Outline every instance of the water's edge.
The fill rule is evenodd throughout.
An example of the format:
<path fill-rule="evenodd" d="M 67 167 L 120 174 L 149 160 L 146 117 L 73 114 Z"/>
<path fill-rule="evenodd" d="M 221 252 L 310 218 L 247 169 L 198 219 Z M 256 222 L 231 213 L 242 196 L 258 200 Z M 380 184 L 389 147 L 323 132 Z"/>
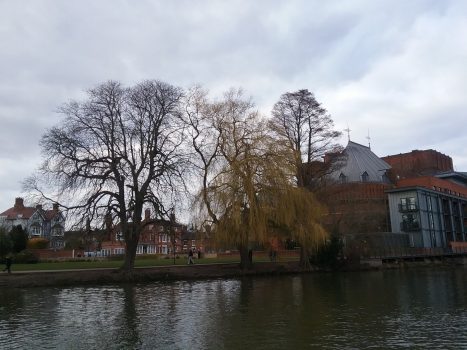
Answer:
<path fill-rule="evenodd" d="M 227 278 L 247 276 L 298 274 L 331 271 L 327 269 L 314 267 L 303 269 L 298 262 L 286 262 L 274 263 L 264 262 L 254 264 L 252 269 L 242 270 L 238 263 L 222 264 L 212 264 L 181 266 L 164 266 L 140 268 L 136 268 L 132 274 L 128 274 L 116 269 L 99 269 L 56 271 L 22 272 L 0 275 L 0 287 L 14 288 L 41 287 L 72 286 L 137 282 L 169 281 L 174 280 L 190 280 L 220 278 Z M 362 264 L 342 267 L 339 271 L 360 271 L 394 269 L 421 267 L 426 268 L 450 268 L 454 266 L 463 265 L 452 261 L 447 261 L 442 263 L 422 262 L 407 262 L 395 264 L 385 264 L 377 266 Z"/>

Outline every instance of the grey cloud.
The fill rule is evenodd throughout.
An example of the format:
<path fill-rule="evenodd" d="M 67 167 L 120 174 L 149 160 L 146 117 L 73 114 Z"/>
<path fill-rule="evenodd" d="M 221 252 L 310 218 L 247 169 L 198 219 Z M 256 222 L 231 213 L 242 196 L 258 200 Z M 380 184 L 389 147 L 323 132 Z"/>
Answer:
<path fill-rule="evenodd" d="M 467 154 L 463 147 L 467 140 L 457 126 L 465 120 L 467 80 L 467 46 L 464 39 L 467 35 L 467 1 L 412 0 L 376 1 L 371 0 L 323 1 L 191 1 L 187 0 L 163 1 L 73 1 L 32 0 L 0 3 L 0 40 L 2 47 L 0 58 L 0 109 L 1 128 L 0 168 L 8 167 L 8 172 L 1 172 L 0 210 L 13 200 L 8 196 L 19 191 L 18 179 L 27 176 L 38 163 L 38 140 L 45 129 L 54 125 L 59 117 L 55 112 L 58 106 L 70 99 L 83 97 L 82 91 L 110 78 L 129 84 L 152 77 L 185 87 L 200 82 L 216 94 L 232 86 L 242 86 L 254 99 L 262 113 L 267 114 L 282 93 L 302 88 L 311 89 L 332 115 L 338 128 L 342 129 L 349 123 L 354 141 L 364 143 L 369 128 L 375 151 L 381 155 L 409 151 L 413 148 L 436 148 L 452 156 L 459 168 L 467 170 Z"/>

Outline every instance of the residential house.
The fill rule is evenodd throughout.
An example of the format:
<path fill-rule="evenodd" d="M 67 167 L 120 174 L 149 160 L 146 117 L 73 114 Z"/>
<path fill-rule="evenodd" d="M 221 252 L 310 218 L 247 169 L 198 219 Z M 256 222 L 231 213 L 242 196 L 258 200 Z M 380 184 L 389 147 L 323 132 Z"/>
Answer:
<path fill-rule="evenodd" d="M 48 210 L 43 209 L 42 205 L 38 205 L 34 207 L 25 206 L 23 198 L 16 198 L 13 207 L 8 209 L 0 214 L 0 225 L 10 230 L 15 226 L 20 225 L 26 230 L 30 238 L 43 238 L 49 240 L 49 248 L 59 249 L 64 247 L 64 240 L 65 218 L 62 213 L 61 213 L 57 204 L 53 204 L 52 209 Z"/>
<path fill-rule="evenodd" d="M 136 251 L 137 255 L 150 254 L 172 255 L 183 254 L 187 253 L 189 249 L 199 250 L 203 248 L 196 235 L 184 225 L 176 222 L 174 215 L 170 220 L 157 219 L 151 218 L 151 214 L 150 209 L 146 209 L 144 218 L 142 222 L 143 227 Z M 118 255 L 125 253 L 125 246 L 124 237 L 119 225 L 108 230 L 109 233 L 106 240 L 101 243 L 99 254 L 103 256 Z"/>

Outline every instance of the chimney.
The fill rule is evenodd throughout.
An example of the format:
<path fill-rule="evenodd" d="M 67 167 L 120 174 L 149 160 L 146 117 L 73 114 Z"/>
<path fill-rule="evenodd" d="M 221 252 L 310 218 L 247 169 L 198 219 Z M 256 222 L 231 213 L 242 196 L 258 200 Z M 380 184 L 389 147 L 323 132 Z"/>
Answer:
<path fill-rule="evenodd" d="M 53 211 L 58 212 L 59 208 L 59 204 L 57 203 L 53 203 Z"/>
<path fill-rule="evenodd" d="M 42 206 L 43 205 L 39 204 L 37 205 L 36 206 L 37 211 L 38 210 L 42 210 Z"/>
<path fill-rule="evenodd" d="M 151 211 L 148 207 L 146 210 L 145 208 L 145 215 L 144 220 L 150 220 Z"/>
<path fill-rule="evenodd" d="M 24 208 L 24 203 L 23 198 L 18 197 L 16 198 L 15 199 L 15 203 L 14 208 L 16 209 L 20 209 Z"/>

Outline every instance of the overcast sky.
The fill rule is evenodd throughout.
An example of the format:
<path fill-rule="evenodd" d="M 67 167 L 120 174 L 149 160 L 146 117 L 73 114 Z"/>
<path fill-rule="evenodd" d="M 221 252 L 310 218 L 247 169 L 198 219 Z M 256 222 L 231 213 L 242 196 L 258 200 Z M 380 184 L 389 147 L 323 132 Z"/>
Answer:
<path fill-rule="evenodd" d="M 216 95 L 230 87 L 242 87 L 255 101 L 260 111 L 267 115 L 282 93 L 305 88 L 311 91 L 329 112 L 340 131 L 350 127 L 350 140 L 366 145 L 370 133 L 372 150 L 379 156 L 408 152 L 415 149 L 434 149 L 451 156 L 457 171 L 467 171 L 467 134 L 465 130 L 467 107 L 467 1 L 413 0 L 285 1 L 205 1 L 201 0 L 131 1 L 83 1 L 0 0 L 0 212 L 12 206 L 15 197 L 22 195 L 20 182 L 37 168 L 41 160 L 38 142 L 42 134 L 60 119 L 55 110 L 66 101 L 83 97 L 83 91 L 101 82 L 112 79 L 127 85 L 146 79 L 159 79 L 184 88 L 200 83 Z M 347 134 L 340 141 L 345 146 Z"/>

